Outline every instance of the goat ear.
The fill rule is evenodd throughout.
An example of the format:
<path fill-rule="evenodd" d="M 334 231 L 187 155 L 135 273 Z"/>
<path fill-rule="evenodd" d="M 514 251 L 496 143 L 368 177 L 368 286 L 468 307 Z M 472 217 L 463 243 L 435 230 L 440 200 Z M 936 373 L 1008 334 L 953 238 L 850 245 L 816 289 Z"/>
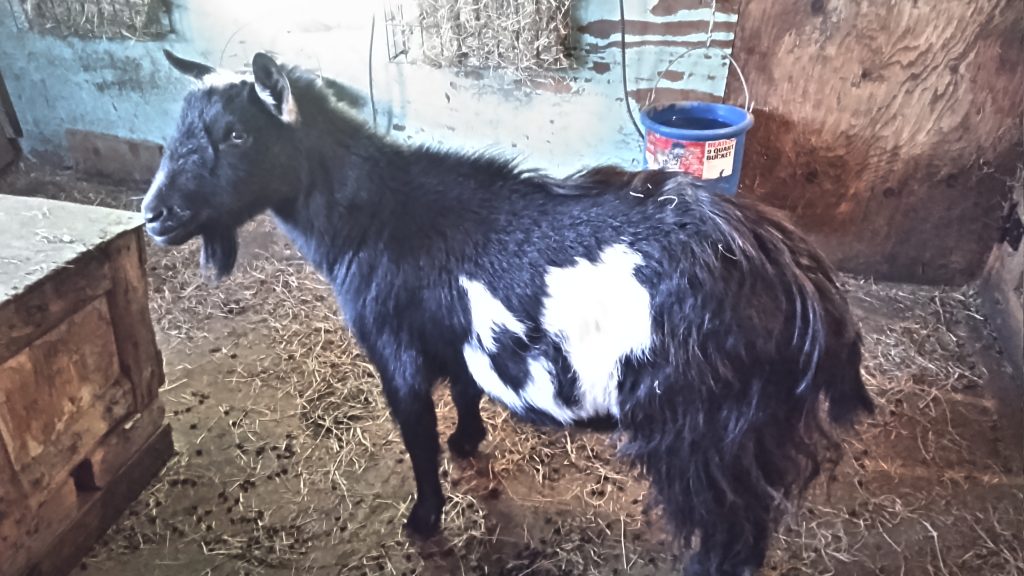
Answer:
<path fill-rule="evenodd" d="M 252 66 L 255 82 L 256 91 L 273 113 L 289 124 L 297 123 L 299 119 L 298 110 L 292 95 L 289 81 L 277 63 L 267 53 L 259 52 L 253 56 Z"/>
<path fill-rule="evenodd" d="M 164 47 L 163 52 L 167 60 L 173 68 L 201 83 L 206 76 L 216 71 L 214 67 L 205 64 L 180 57 L 168 49 Z"/>

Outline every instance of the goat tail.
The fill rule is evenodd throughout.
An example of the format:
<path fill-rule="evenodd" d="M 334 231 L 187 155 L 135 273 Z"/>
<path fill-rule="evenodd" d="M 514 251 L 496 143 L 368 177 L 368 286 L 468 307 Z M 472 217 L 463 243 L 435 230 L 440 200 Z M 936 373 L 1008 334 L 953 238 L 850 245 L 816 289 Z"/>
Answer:
<path fill-rule="evenodd" d="M 776 213 L 732 198 L 698 194 L 673 213 L 690 236 L 675 260 L 662 270 L 663 280 L 653 300 L 655 345 L 649 357 L 628 360 L 622 367 L 620 394 L 620 423 L 626 439 L 621 452 L 643 469 L 674 533 L 688 544 L 699 534 L 699 549 L 690 557 L 688 576 L 753 574 L 763 564 L 770 539 L 790 501 L 802 495 L 823 470 L 837 466 L 842 449 L 828 424 L 850 424 L 858 415 L 873 412 L 873 403 L 860 376 L 860 333 L 826 260 Z M 828 401 L 828 419 L 821 417 L 822 400 Z"/>

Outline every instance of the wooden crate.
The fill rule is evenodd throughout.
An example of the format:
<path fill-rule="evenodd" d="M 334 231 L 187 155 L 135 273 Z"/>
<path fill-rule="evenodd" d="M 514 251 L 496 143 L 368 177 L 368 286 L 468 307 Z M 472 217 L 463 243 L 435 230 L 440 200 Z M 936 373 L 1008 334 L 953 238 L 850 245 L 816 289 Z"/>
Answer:
<path fill-rule="evenodd" d="M 0 576 L 62 576 L 78 565 L 93 545 L 162 468 L 174 450 L 158 392 L 165 376 L 148 309 L 143 232 L 136 214 L 55 201 L 0 195 Z"/>

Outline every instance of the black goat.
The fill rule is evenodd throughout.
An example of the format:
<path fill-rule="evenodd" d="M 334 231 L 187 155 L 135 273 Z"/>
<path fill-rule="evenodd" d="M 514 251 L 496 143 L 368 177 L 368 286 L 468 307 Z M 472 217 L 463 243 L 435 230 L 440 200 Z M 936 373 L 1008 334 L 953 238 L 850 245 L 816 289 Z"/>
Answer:
<path fill-rule="evenodd" d="M 309 260 L 333 286 L 347 323 L 379 372 L 388 402 L 411 458 L 418 495 L 406 525 L 415 535 L 428 536 L 439 530 L 444 497 L 438 474 L 439 442 L 431 390 L 437 380 L 449 379 L 459 422 L 447 445 L 457 457 L 473 455 L 486 434 L 478 407 L 484 391 L 522 418 L 542 425 L 599 427 L 624 433 L 624 454 L 648 476 L 674 530 L 686 544 L 701 537 L 686 571 L 693 576 L 752 574 L 760 568 L 785 502 L 800 496 L 825 467 L 838 462 L 838 443 L 818 409 L 828 400 L 828 421 L 845 425 L 875 408 L 860 376 L 860 334 L 825 258 L 778 215 L 750 201 L 709 193 L 687 177 L 669 172 L 628 172 L 604 166 L 561 179 L 518 169 L 505 160 L 394 144 L 379 137 L 359 118 L 332 99 L 316 76 L 256 53 L 252 78 L 233 77 L 166 52 L 170 64 L 202 84 L 185 97 L 182 116 L 142 207 L 148 231 L 161 245 L 176 245 L 202 235 L 204 262 L 224 277 L 234 268 L 238 226 L 268 209 Z"/>

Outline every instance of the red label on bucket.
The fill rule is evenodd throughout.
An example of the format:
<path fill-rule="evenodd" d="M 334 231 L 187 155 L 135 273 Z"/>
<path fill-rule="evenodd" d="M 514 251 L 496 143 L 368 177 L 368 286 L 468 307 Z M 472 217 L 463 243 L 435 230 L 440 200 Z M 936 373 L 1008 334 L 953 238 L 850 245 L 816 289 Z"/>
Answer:
<path fill-rule="evenodd" d="M 648 166 L 653 169 L 661 168 L 684 172 L 705 180 L 731 176 L 733 169 L 733 161 L 735 153 L 736 139 L 728 139 L 704 142 L 695 142 L 675 140 L 649 131 L 646 142 L 646 154 Z"/>

